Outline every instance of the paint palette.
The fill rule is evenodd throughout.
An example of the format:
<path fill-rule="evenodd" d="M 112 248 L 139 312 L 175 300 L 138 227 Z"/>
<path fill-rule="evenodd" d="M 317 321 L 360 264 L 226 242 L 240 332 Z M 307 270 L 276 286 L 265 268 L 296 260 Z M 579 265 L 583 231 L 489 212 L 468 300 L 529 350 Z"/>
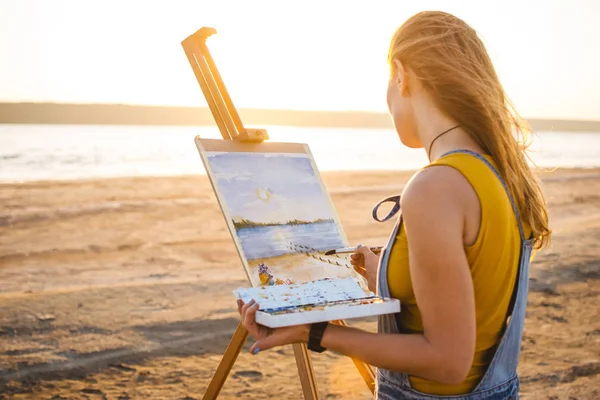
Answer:
<path fill-rule="evenodd" d="M 326 321 L 364 317 L 399 312 L 401 303 L 395 299 L 384 299 L 364 290 L 356 279 L 352 278 L 345 279 L 326 279 L 300 284 L 271 286 L 267 287 L 241 288 L 233 291 L 237 298 L 241 299 L 246 303 L 254 299 L 260 306 L 255 318 L 258 323 L 273 328 Z"/>

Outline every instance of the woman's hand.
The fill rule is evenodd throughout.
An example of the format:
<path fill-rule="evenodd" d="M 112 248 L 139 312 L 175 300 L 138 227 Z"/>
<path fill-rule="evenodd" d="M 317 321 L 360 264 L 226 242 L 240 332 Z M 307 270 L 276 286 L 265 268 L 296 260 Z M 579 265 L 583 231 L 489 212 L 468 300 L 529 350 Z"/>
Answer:
<path fill-rule="evenodd" d="M 370 290 L 375 293 L 377 285 L 377 273 L 379 261 L 379 256 L 372 252 L 368 246 L 363 246 L 359 244 L 355 253 L 351 254 L 351 263 L 357 272 L 367 279 L 369 291 Z"/>
<path fill-rule="evenodd" d="M 252 354 L 256 354 L 260 351 L 266 350 L 273 347 L 296 343 L 307 343 L 309 337 L 310 325 L 301 325 L 274 329 L 266 327 L 256 323 L 255 315 L 259 308 L 259 304 L 252 300 L 246 304 L 238 298 L 237 302 L 242 324 L 256 341 L 250 350 Z"/>

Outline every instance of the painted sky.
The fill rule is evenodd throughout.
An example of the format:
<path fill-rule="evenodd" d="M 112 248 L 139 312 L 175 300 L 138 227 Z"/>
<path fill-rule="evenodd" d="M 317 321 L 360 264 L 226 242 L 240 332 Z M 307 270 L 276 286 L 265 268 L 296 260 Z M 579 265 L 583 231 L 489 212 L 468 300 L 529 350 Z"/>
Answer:
<path fill-rule="evenodd" d="M 295 219 L 310 221 L 320 218 L 333 218 L 332 211 L 316 178 L 309 158 L 304 155 L 241 153 L 209 153 L 208 158 L 220 192 L 224 199 L 230 215 L 234 219 L 244 218 L 256 222 L 284 222 Z"/>
<path fill-rule="evenodd" d="M 209 46 L 237 107 L 327 110 L 362 110 L 387 111 L 385 95 L 388 73 L 386 60 L 389 41 L 394 30 L 415 12 L 434 9 L 450 12 L 464 19 L 479 31 L 486 44 L 508 93 L 525 117 L 600 119 L 600 1 L 590 0 L 452 0 L 384 0 L 378 1 L 304 0 L 300 1 L 260 0 L 175 0 L 171 1 L 133 0 L 0 0 L 0 101 L 36 101 L 118 103 L 168 105 L 206 105 L 180 44 L 183 39 L 203 26 L 213 26 L 219 33 L 209 40 Z"/>

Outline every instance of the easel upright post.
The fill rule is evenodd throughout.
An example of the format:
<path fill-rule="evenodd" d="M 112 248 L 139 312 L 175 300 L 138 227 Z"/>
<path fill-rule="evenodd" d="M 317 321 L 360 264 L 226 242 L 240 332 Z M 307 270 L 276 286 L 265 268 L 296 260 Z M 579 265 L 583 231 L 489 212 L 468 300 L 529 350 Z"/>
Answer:
<path fill-rule="evenodd" d="M 260 142 L 270 139 L 265 129 L 249 129 L 244 127 L 239 115 L 235 108 L 212 57 L 206 45 L 206 39 L 217 31 L 212 28 L 204 27 L 182 41 L 182 45 L 190 64 L 224 140 L 235 140 L 245 142 Z M 239 324 L 211 381 L 203 397 L 204 400 L 212 400 L 217 398 L 223 385 L 233 366 L 247 338 L 248 333 L 243 326 Z M 318 394 L 311 359 L 305 344 L 294 344 L 293 348 L 305 400 L 318 400 Z M 360 361 L 352 359 L 360 374 L 373 394 L 375 390 L 375 376 L 370 366 Z M 332 321 L 340 325 L 346 325 L 345 321 Z"/>
<path fill-rule="evenodd" d="M 235 108 L 213 59 L 206 45 L 206 39 L 211 35 L 216 33 L 216 29 L 204 27 L 184 40 L 182 45 L 215 120 L 221 132 L 223 139 L 228 140 L 236 140 L 246 142 L 260 142 L 270 139 L 265 129 L 250 129 L 244 127 L 238 113 Z"/>
<path fill-rule="evenodd" d="M 224 140 L 235 140 L 249 142 L 261 142 L 269 138 L 265 129 L 248 129 L 244 127 L 206 45 L 206 38 L 217 32 L 212 28 L 204 27 L 183 41 L 182 45 L 207 102 Z M 248 333 L 243 326 L 239 324 L 211 381 L 204 395 L 203 400 L 216 399 L 243 346 Z M 318 395 L 312 365 L 306 346 L 301 344 L 295 344 L 293 346 L 305 400 L 318 400 Z"/>

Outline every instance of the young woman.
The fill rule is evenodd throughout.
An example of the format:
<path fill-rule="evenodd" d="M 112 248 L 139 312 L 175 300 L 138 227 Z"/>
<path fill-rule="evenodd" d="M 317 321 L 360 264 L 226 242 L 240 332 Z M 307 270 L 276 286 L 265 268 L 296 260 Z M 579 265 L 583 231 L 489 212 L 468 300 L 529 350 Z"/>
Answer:
<path fill-rule="evenodd" d="M 459 18 L 442 12 L 422 12 L 410 18 L 394 34 L 389 50 L 390 78 L 387 97 L 390 112 L 401 142 L 408 147 L 425 149 L 431 163 L 411 177 L 402 195 L 384 199 L 397 205 L 384 220 L 393 217 L 395 211 L 402 209 L 387 246 L 379 257 L 361 245 L 352 256 L 353 267 L 367 278 L 370 288 L 382 296 L 390 296 L 401 300 L 402 310 L 399 314 L 380 317 L 378 334 L 326 323 L 272 330 L 255 324 L 256 303 L 238 304 L 243 323 L 256 341 L 251 350 L 254 354 L 273 347 L 293 343 L 306 343 L 314 350 L 328 349 L 363 361 L 377 368 L 377 396 L 381 399 L 429 399 L 450 396 L 454 399 L 505 399 L 518 397 L 517 369 L 527 296 L 528 269 L 532 251 L 548 244 L 550 234 L 544 198 L 524 155 L 525 146 L 514 137 L 526 137 L 527 128 L 509 102 L 484 46 L 473 29 Z"/>

